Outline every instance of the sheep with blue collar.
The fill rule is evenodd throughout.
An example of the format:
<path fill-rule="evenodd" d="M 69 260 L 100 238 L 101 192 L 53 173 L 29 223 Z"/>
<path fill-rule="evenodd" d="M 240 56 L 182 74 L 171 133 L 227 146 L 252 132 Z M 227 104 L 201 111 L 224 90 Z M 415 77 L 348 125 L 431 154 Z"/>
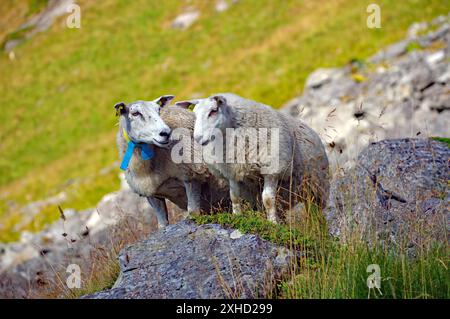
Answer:
<path fill-rule="evenodd" d="M 119 117 L 119 128 L 116 139 L 120 158 L 122 162 L 121 167 L 125 172 L 125 177 L 132 190 L 138 194 L 147 198 L 150 205 L 157 218 L 159 228 L 165 227 L 168 223 L 168 214 L 165 199 L 169 200 L 190 214 L 197 214 L 201 211 L 227 209 L 229 203 L 228 186 L 225 180 L 214 177 L 209 171 L 205 164 L 175 163 L 172 159 L 171 151 L 174 144 L 170 137 L 173 129 L 180 127 L 188 127 L 193 131 L 195 117 L 193 113 L 177 107 L 167 107 L 174 96 L 170 95 L 164 95 L 152 101 L 138 101 L 127 104 L 122 102 L 115 105 L 116 112 Z"/>

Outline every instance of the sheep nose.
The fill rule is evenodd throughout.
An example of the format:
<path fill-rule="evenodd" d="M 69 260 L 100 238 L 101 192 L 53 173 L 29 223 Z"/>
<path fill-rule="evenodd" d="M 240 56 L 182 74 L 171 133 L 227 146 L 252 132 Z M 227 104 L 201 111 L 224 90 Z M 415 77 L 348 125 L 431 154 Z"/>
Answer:
<path fill-rule="evenodd" d="M 162 131 L 158 134 L 162 137 L 164 137 L 168 138 L 171 134 L 171 130 L 164 130 L 166 131 Z"/>

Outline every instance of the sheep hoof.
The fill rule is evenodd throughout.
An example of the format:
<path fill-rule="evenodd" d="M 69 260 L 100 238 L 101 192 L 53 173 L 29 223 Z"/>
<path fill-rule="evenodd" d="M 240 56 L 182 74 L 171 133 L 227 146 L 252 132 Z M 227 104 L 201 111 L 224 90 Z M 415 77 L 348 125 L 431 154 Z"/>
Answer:
<path fill-rule="evenodd" d="M 267 219 L 274 224 L 278 224 L 278 222 L 276 216 L 269 215 Z"/>
<path fill-rule="evenodd" d="M 159 218 L 157 221 L 158 229 L 163 229 L 167 226 L 169 225 L 169 220 L 166 218 Z"/>
<path fill-rule="evenodd" d="M 242 214 L 242 210 L 240 205 L 236 204 L 232 204 L 233 208 L 232 212 L 233 212 L 234 215 L 240 215 Z"/>
<path fill-rule="evenodd" d="M 164 229 L 168 224 L 169 223 L 158 223 L 158 229 Z"/>

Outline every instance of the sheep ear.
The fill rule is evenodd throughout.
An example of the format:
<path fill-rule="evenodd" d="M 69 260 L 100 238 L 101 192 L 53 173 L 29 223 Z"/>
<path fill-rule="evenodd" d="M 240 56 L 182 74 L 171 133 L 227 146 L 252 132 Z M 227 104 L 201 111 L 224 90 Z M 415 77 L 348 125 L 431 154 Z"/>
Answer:
<path fill-rule="evenodd" d="M 182 108 L 192 111 L 195 106 L 198 102 L 199 101 L 179 101 L 181 102 L 177 102 L 175 105 Z"/>
<path fill-rule="evenodd" d="M 226 105 L 227 102 L 225 97 L 221 95 L 216 95 L 211 97 L 213 98 L 211 99 L 215 100 L 218 107 L 222 107 L 222 106 Z"/>
<path fill-rule="evenodd" d="M 174 97 L 174 95 L 164 95 L 160 97 L 156 100 L 156 103 L 160 105 L 162 107 L 166 106 Z"/>
<path fill-rule="evenodd" d="M 128 109 L 125 103 L 123 102 L 119 102 L 114 105 L 114 107 L 116 111 L 116 116 L 118 116 L 128 112 Z"/>

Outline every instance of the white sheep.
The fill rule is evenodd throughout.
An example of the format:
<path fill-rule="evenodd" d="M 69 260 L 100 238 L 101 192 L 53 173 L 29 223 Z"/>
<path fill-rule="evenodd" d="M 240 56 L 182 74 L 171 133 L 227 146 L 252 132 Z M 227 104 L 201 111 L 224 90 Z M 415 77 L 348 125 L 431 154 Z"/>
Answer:
<path fill-rule="evenodd" d="M 209 145 L 213 148 L 219 147 L 224 149 L 228 157 L 232 148 L 238 145 L 234 138 L 228 140 L 229 135 L 233 133 L 242 139 L 246 138 L 250 141 L 256 133 L 250 129 L 257 129 L 266 128 L 271 147 L 275 145 L 278 137 L 278 150 L 269 155 L 261 153 L 255 157 L 255 147 L 243 147 L 247 157 L 251 152 L 253 161 L 248 160 L 244 162 L 232 162 L 227 158 L 222 161 L 210 162 L 211 171 L 228 179 L 230 187 L 230 196 L 233 208 L 233 213 L 240 213 L 242 209 L 241 199 L 246 197 L 262 186 L 261 198 L 269 220 L 277 223 L 277 206 L 283 209 L 292 208 L 298 201 L 306 201 L 308 196 L 313 196 L 314 201 L 321 206 L 325 206 L 329 190 L 328 169 L 328 159 L 323 145 L 319 137 L 315 132 L 300 121 L 276 111 L 269 106 L 243 98 L 231 93 L 215 94 L 208 98 L 195 101 L 194 111 L 196 118 L 194 133 L 194 139 L 202 145 Z M 239 129 L 237 134 L 229 129 Z M 258 150 L 263 146 L 258 140 Z M 265 134 L 265 130 L 259 130 L 258 139 L 261 131 Z M 267 170 L 267 165 L 274 166 Z"/>
<path fill-rule="evenodd" d="M 115 105 L 116 112 L 120 117 L 117 138 L 117 144 L 126 179 L 132 190 L 138 194 L 147 197 L 149 203 L 157 217 L 159 229 L 168 225 L 168 217 L 165 199 L 170 200 L 182 209 L 187 210 L 189 214 L 195 214 L 201 211 L 227 209 L 229 203 L 228 186 L 226 181 L 218 179 L 211 175 L 205 164 L 176 163 L 172 160 L 171 151 L 174 144 L 170 137 L 173 128 L 184 127 L 192 133 L 195 120 L 193 113 L 177 107 L 164 107 L 173 99 L 173 95 L 165 95 L 153 101 L 137 101 L 127 105 L 122 102 Z M 129 163 L 127 163 L 126 154 L 131 142 L 134 147 Z"/>

